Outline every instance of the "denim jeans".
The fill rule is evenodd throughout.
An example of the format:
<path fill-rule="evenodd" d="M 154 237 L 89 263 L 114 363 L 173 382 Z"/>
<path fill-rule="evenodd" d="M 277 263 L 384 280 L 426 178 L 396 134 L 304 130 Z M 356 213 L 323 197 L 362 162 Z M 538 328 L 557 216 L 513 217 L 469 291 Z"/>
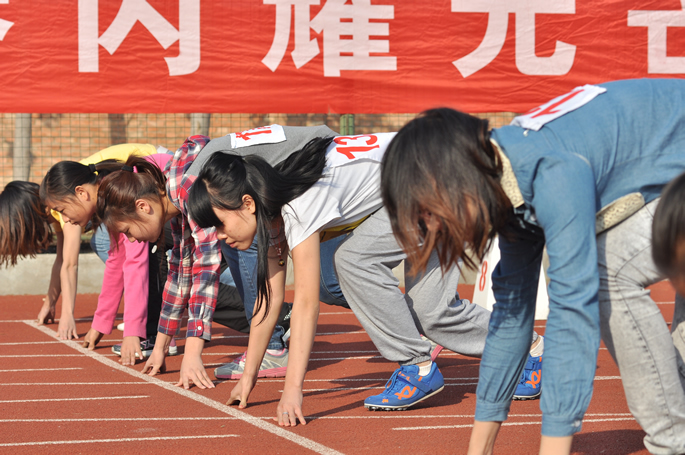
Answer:
<path fill-rule="evenodd" d="M 222 255 L 226 258 L 233 279 L 244 304 L 247 319 L 251 322 L 257 295 L 257 243 L 256 238 L 250 247 L 243 251 L 230 248 L 225 242 L 221 242 Z M 336 237 L 321 244 L 320 252 L 321 264 L 320 300 L 325 303 L 349 308 L 340 288 L 333 263 L 333 256 L 338 246 L 347 238 L 349 234 Z M 278 324 L 275 328 L 267 348 L 276 350 L 283 349 L 285 345 L 282 340 L 285 330 Z"/>
<path fill-rule="evenodd" d="M 598 253 L 600 280 L 600 315 L 602 338 L 619 368 L 630 411 L 647 434 L 643 440 L 650 453 L 668 455 L 685 453 L 685 368 L 682 363 L 685 352 L 685 301 L 679 296 L 676 301 L 676 308 L 670 333 L 660 310 L 644 287 L 659 281 L 663 278 L 654 265 L 651 254 L 651 231 L 653 215 L 659 199 L 648 204 L 628 219 L 598 236 Z"/>
<path fill-rule="evenodd" d="M 100 225 L 97 230 L 93 232 L 90 243 L 92 249 L 104 263 L 106 263 L 110 246 L 110 240 L 108 232 L 104 225 Z"/>

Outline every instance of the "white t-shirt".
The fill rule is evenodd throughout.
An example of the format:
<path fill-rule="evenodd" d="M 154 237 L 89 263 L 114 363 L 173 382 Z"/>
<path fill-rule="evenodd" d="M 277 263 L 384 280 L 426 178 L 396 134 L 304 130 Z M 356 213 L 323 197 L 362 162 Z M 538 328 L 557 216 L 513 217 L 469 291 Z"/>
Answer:
<path fill-rule="evenodd" d="M 326 151 L 327 162 L 322 178 L 303 194 L 282 208 L 282 215 L 285 227 L 285 235 L 289 248 L 293 249 L 312 234 L 332 228 L 349 225 L 369 215 L 382 207 L 380 188 L 380 162 L 389 142 L 396 133 L 380 133 L 372 135 L 348 136 L 337 136 Z"/>

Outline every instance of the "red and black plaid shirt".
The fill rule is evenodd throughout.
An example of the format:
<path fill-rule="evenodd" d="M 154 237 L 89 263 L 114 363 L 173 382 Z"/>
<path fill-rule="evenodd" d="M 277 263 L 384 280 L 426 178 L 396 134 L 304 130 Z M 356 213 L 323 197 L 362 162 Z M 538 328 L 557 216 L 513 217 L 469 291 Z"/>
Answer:
<path fill-rule="evenodd" d="M 196 177 L 185 174 L 200 152 L 210 140 L 207 136 L 190 136 L 175 153 L 165 172 L 167 179 L 167 197 L 182 213 L 171 220 L 172 235 L 174 244 L 169 263 L 169 272 L 163 295 L 163 302 L 158 330 L 162 333 L 169 335 L 177 334 L 185 308 L 188 307 L 187 336 L 200 337 L 208 341 L 211 337 L 211 324 L 219 289 L 219 283 L 221 254 L 215 228 L 201 229 L 188 216 L 188 199 L 189 191 Z"/>

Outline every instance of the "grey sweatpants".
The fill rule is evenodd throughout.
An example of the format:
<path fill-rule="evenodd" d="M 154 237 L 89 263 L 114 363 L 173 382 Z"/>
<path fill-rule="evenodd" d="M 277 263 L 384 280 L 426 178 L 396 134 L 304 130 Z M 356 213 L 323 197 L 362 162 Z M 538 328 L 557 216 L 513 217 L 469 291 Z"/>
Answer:
<path fill-rule="evenodd" d="M 460 272 L 455 266 L 442 273 L 436 254 L 432 255 L 425 273 L 415 277 L 405 275 L 406 295 L 399 288 L 399 282 L 391 270 L 407 257 L 393 236 L 386 209 L 382 208 L 359 225 L 340 246 L 334 256 L 336 269 L 341 288 L 349 305 L 383 357 L 404 365 L 419 363 L 430 359 L 430 343 L 421 339 L 422 334 L 444 347 L 461 354 L 478 357 L 482 355 L 491 313 L 483 308 L 455 297 Z M 405 271 L 410 268 L 405 263 Z"/>

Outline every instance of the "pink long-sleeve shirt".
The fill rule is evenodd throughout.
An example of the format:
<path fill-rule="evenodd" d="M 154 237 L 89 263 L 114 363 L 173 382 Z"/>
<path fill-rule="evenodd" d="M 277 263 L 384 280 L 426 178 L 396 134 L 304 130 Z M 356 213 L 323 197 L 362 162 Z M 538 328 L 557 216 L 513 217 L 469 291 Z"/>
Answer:
<path fill-rule="evenodd" d="M 137 336 L 141 338 L 146 338 L 147 309 L 149 289 L 149 265 L 148 242 L 130 242 L 124 234 L 119 234 L 117 247 L 110 245 L 109 254 L 106 264 L 101 291 L 91 327 L 99 332 L 106 334 L 111 333 L 121 298 L 123 294 L 125 303 L 124 310 L 124 336 Z M 168 162 L 172 158 L 172 154 L 154 154 L 143 157 L 147 160 L 154 163 L 163 170 Z"/>

